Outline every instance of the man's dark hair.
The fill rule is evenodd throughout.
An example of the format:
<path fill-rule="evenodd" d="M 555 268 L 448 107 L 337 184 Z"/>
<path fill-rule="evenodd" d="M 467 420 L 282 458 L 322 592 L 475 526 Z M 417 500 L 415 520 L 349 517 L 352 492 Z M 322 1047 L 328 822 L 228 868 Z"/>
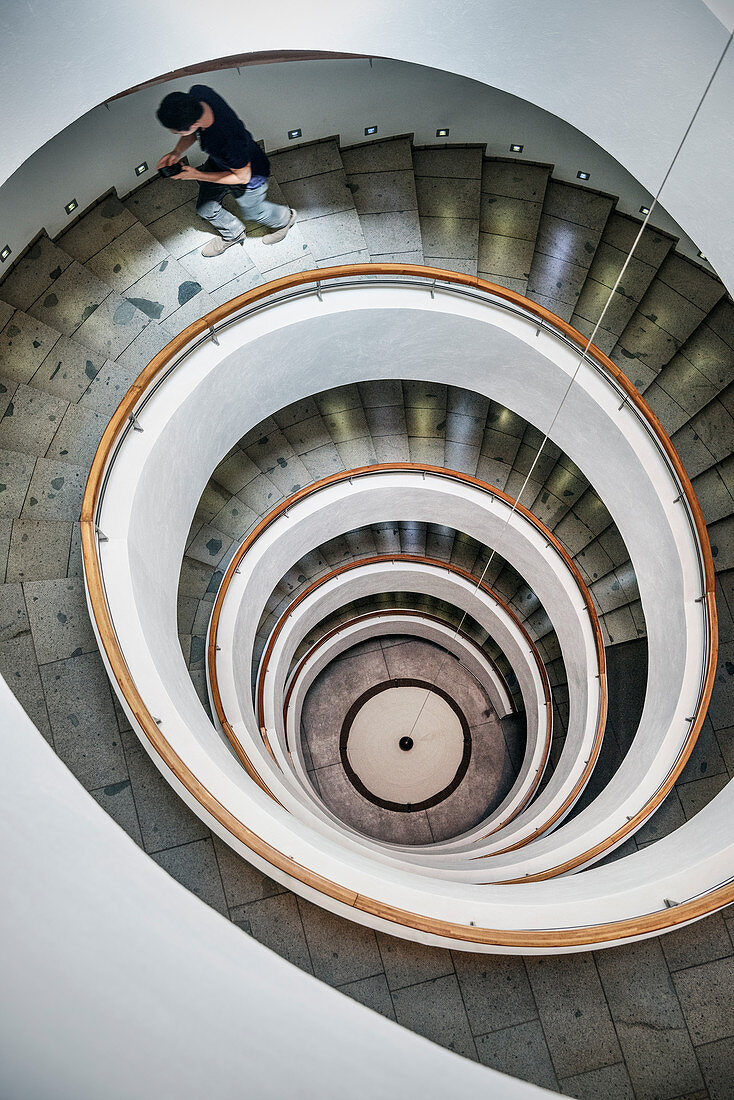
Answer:
<path fill-rule="evenodd" d="M 172 92 L 165 97 L 158 108 L 157 117 L 163 126 L 170 130 L 180 131 L 189 130 L 202 115 L 203 111 L 201 103 L 196 97 L 184 92 Z"/>

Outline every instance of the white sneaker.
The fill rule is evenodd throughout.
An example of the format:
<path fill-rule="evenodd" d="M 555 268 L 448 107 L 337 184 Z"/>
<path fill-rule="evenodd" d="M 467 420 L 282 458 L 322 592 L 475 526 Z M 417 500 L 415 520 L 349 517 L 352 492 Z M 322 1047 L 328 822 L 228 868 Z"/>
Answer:
<path fill-rule="evenodd" d="M 272 245 L 284 239 L 290 229 L 296 221 L 297 212 L 291 208 L 289 219 L 285 226 L 267 234 L 261 238 L 262 243 L 266 245 Z"/>
<path fill-rule="evenodd" d="M 243 244 L 246 238 L 246 232 L 244 229 L 239 236 L 232 240 L 226 240 L 220 237 L 216 237 L 205 245 L 201 251 L 201 255 L 205 257 L 212 257 L 219 256 L 230 247 L 237 244 Z"/>

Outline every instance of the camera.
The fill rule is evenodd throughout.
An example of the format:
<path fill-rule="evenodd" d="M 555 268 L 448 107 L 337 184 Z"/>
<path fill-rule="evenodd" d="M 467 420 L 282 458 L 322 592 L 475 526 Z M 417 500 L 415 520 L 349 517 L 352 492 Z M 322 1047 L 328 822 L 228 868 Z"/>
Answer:
<path fill-rule="evenodd" d="M 161 177 L 168 178 L 180 174 L 182 170 L 182 166 L 180 162 L 177 162 L 171 165 L 165 165 L 158 170 Z"/>

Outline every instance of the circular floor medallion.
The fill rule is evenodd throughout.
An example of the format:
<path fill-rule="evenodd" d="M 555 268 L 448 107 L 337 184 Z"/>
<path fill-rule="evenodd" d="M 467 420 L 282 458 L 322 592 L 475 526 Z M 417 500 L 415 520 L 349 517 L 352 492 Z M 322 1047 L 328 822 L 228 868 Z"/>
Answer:
<path fill-rule="evenodd" d="M 383 808 L 401 812 L 425 810 L 437 804 L 454 791 L 467 771 L 471 755 L 471 740 L 468 723 L 456 703 L 443 691 L 428 683 L 413 679 L 395 679 L 375 686 L 362 694 L 351 707 L 342 726 L 340 742 L 341 759 L 347 775 L 361 795 Z"/>

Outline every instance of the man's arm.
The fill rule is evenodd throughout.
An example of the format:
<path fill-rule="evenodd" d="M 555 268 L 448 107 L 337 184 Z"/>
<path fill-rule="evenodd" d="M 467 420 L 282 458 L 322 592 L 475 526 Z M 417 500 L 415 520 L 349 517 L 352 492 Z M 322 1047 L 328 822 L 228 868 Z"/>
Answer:
<path fill-rule="evenodd" d="M 247 184 L 253 176 L 250 163 L 241 168 L 210 172 L 204 172 L 190 166 L 183 166 L 182 171 L 173 178 L 177 180 L 190 179 L 227 185 Z"/>
<path fill-rule="evenodd" d="M 195 143 L 196 135 L 183 135 L 180 139 L 173 151 L 161 157 L 157 165 L 157 169 L 177 163 L 188 149 Z"/>

